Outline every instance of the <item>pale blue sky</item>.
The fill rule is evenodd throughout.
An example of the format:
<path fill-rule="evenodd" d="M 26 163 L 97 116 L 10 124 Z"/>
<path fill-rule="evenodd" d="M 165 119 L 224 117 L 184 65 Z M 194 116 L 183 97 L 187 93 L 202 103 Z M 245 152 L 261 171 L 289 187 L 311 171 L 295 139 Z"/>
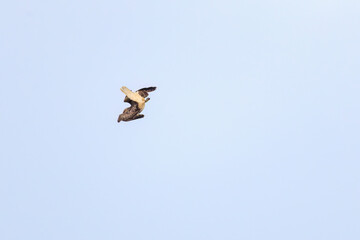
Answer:
<path fill-rule="evenodd" d="M 224 0 L 202 1 L 84 1 L 19 1 L 13 0 L 0 3 L 0 145 L 0 239 L 5 240 L 99 240 L 200 240 L 255 240 L 360 239 L 360 125 L 360 2 L 347 0 L 263 1 L 230 1 Z M 158 86 L 144 110 L 145 119 L 117 124 L 116 119 L 126 106 L 120 88 L 124 85 L 134 90 L 143 87 Z"/>

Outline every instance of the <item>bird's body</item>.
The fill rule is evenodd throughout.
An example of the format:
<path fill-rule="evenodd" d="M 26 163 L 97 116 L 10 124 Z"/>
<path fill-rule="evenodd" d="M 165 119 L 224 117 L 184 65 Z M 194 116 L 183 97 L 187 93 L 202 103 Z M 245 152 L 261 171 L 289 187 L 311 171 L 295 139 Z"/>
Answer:
<path fill-rule="evenodd" d="M 118 122 L 123 121 L 130 121 L 145 117 L 141 113 L 145 107 L 145 103 L 151 99 L 149 98 L 145 98 L 148 96 L 148 92 L 153 92 L 156 88 L 157 87 L 142 88 L 135 92 L 135 93 L 130 90 L 126 87 L 122 87 L 121 90 L 126 96 L 124 100 L 124 102 L 128 102 L 131 106 L 130 107 L 125 109 L 122 114 L 120 114 L 118 118 Z"/>

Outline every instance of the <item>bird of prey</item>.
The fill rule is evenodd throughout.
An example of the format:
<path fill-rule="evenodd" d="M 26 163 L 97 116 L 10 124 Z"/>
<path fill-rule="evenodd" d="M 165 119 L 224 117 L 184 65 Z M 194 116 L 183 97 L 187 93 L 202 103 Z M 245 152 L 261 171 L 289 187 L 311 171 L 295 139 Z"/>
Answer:
<path fill-rule="evenodd" d="M 117 121 L 119 122 L 122 121 L 130 121 L 145 117 L 143 116 L 145 115 L 141 114 L 140 114 L 143 110 L 145 106 L 145 103 L 151 99 L 147 97 L 149 92 L 155 91 L 157 87 L 152 87 L 144 88 L 140 89 L 135 92 L 133 92 L 129 89 L 127 87 L 123 86 L 120 90 L 126 95 L 124 101 L 125 102 L 129 103 L 131 106 L 125 109 L 122 114 L 120 114 Z"/>

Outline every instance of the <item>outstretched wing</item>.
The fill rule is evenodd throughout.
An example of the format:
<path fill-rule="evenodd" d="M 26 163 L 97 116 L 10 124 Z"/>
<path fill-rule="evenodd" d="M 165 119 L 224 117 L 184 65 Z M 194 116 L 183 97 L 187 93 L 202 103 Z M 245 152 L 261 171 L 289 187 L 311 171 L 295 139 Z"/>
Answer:
<path fill-rule="evenodd" d="M 138 91 L 142 91 L 151 92 L 156 90 L 156 87 L 146 87 L 148 88 L 143 88 L 138 90 Z"/>
<path fill-rule="evenodd" d="M 120 114 L 118 118 L 118 122 L 123 121 L 127 121 L 136 120 L 133 118 L 137 116 L 138 114 L 139 116 L 140 109 L 138 109 L 137 105 L 133 105 L 130 107 L 125 109 L 122 114 Z"/>
<path fill-rule="evenodd" d="M 142 88 L 137 91 L 139 94 L 140 95 L 145 98 L 146 97 L 149 95 L 148 92 L 151 92 L 156 90 L 156 87 L 149 87 L 145 88 Z"/>
<path fill-rule="evenodd" d="M 144 103 L 145 100 L 144 100 L 142 96 L 140 96 L 140 94 L 132 92 L 131 90 L 124 86 L 121 89 L 122 92 L 131 100 L 136 102 L 140 104 L 140 103 Z"/>

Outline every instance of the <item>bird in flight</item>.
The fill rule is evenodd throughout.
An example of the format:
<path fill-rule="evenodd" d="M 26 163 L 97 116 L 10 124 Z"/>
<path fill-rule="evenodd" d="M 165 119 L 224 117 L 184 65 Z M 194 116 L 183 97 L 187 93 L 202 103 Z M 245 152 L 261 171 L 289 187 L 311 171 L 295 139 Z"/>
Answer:
<path fill-rule="evenodd" d="M 150 99 L 151 98 L 147 98 L 149 94 L 148 93 L 156 90 L 156 87 L 152 87 L 144 88 L 140 89 L 135 92 L 133 92 L 129 89 L 127 87 L 123 86 L 120 90 L 126 95 L 124 101 L 125 102 L 129 103 L 131 106 L 125 109 L 122 114 L 120 114 L 117 121 L 119 122 L 122 121 L 130 121 L 142 118 L 145 116 L 142 114 L 140 114 L 143 110 L 145 106 L 145 103 L 149 101 Z"/>

